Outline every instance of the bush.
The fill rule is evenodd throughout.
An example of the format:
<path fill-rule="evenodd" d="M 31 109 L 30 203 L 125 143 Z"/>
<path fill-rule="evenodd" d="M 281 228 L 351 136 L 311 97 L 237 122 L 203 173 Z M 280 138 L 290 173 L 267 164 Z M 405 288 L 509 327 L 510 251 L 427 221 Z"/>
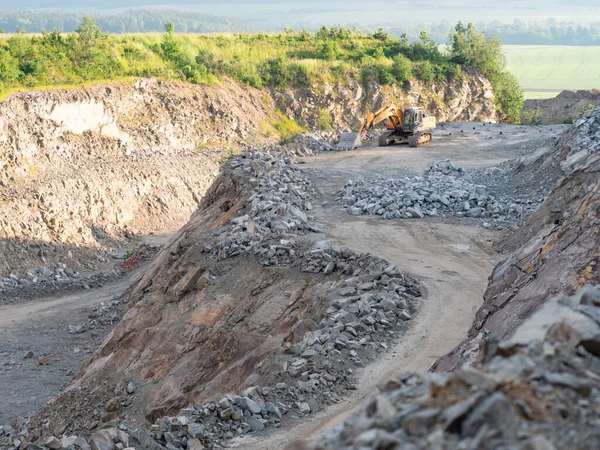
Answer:
<path fill-rule="evenodd" d="M 432 83 L 435 78 L 435 74 L 434 67 L 432 63 L 428 61 L 421 61 L 416 67 L 416 71 L 415 75 L 421 80 L 425 83 Z"/>
<path fill-rule="evenodd" d="M 318 111 L 316 126 L 317 129 L 323 131 L 329 130 L 333 128 L 333 123 L 332 118 L 328 110 L 320 108 Z"/>
<path fill-rule="evenodd" d="M 293 120 L 289 118 L 279 110 L 277 112 L 278 119 L 273 122 L 272 124 L 276 131 L 280 139 L 280 143 L 283 145 L 289 142 L 292 136 L 296 135 L 305 131 L 302 127 L 301 127 Z"/>
<path fill-rule="evenodd" d="M 524 97 L 517 79 L 511 74 L 505 71 L 497 73 L 493 74 L 489 79 L 494 91 L 494 96 L 497 107 L 499 108 L 504 120 L 510 123 L 520 124 L 521 112 L 524 101 Z"/>
<path fill-rule="evenodd" d="M 523 115 L 525 119 L 528 124 L 537 126 L 541 125 L 542 121 L 540 111 L 539 109 L 531 109 L 533 110 L 526 111 Z"/>
<path fill-rule="evenodd" d="M 330 61 L 337 59 L 340 54 L 340 48 L 337 42 L 329 40 L 319 43 L 317 49 L 317 55 L 321 58 Z"/>
<path fill-rule="evenodd" d="M 383 66 L 379 66 L 378 69 L 378 82 L 383 85 L 388 85 L 394 83 L 395 79 L 390 71 L 387 67 Z"/>
<path fill-rule="evenodd" d="M 397 83 L 402 84 L 411 79 L 412 73 L 412 64 L 410 60 L 403 55 L 399 54 L 394 57 L 392 66 L 391 73 Z"/>

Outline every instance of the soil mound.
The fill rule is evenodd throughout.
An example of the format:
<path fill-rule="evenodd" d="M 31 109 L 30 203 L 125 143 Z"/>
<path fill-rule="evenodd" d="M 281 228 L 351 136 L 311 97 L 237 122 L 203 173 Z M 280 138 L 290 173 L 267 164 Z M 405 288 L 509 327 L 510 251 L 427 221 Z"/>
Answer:
<path fill-rule="evenodd" d="M 557 97 L 548 99 L 534 99 L 526 100 L 523 107 L 521 115 L 522 123 L 541 125 L 549 125 L 567 123 L 573 123 L 581 114 L 594 107 L 600 105 L 600 89 L 594 89 L 592 90 L 563 90 Z"/>

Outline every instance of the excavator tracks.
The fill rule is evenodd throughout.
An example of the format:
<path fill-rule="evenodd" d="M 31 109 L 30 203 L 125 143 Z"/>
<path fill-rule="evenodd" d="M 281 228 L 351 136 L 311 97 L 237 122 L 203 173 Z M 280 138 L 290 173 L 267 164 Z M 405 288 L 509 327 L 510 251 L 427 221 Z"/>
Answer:
<path fill-rule="evenodd" d="M 421 134 L 416 134 L 408 137 L 408 142 L 410 147 L 418 147 L 427 143 L 431 141 L 432 137 L 431 133 L 419 133 Z"/>

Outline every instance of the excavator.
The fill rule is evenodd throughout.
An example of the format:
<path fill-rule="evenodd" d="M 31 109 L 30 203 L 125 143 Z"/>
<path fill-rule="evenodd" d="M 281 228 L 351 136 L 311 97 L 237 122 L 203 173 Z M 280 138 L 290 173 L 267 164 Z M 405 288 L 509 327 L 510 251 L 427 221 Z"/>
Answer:
<path fill-rule="evenodd" d="M 409 107 L 402 110 L 394 106 L 385 106 L 374 112 L 369 112 L 363 119 L 357 133 L 343 133 L 340 140 L 339 149 L 351 149 L 357 147 L 362 139 L 366 136 L 367 132 L 380 122 L 385 121 L 387 131 L 380 135 L 379 140 L 379 146 L 385 146 L 396 143 L 400 143 L 407 141 L 410 147 L 417 147 L 431 141 L 432 135 L 430 131 L 436 127 L 436 119 L 419 107 Z"/>

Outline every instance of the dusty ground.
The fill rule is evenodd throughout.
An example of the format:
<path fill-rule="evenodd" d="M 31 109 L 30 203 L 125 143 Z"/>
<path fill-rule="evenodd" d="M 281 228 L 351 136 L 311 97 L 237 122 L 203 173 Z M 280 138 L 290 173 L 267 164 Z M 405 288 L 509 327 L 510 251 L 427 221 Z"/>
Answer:
<path fill-rule="evenodd" d="M 121 315 L 122 305 L 115 305 L 98 315 L 98 309 L 102 303 L 108 305 L 122 294 L 143 272 L 148 262 L 144 266 L 133 271 L 119 281 L 94 290 L 82 291 L 51 297 L 42 297 L 32 301 L 0 307 L 0 388 L 4 393 L 0 405 L 0 423 L 7 423 L 17 415 L 23 416 L 36 411 L 65 387 L 80 367 L 88 360 Z M 170 235 L 154 235 L 144 241 L 149 244 L 163 245 Z M 85 331 L 72 333 L 71 326 L 84 326 Z M 40 364 L 40 358 L 50 360 L 47 365 Z"/>
<path fill-rule="evenodd" d="M 356 251 L 367 252 L 383 257 L 422 281 L 426 289 L 425 301 L 413 327 L 398 346 L 381 359 L 364 370 L 352 396 L 295 427 L 245 440 L 237 444 L 239 448 L 278 449 L 299 437 L 315 437 L 339 423 L 382 381 L 399 372 L 429 368 L 433 362 L 464 339 L 482 299 L 489 274 L 502 256 L 493 250 L 493 243 L 500 234 L 484 229 L 479 222 L 443 220 L 383 221 L 376 218 L 353 217 L 343 213 L 333 199 L 336 191 L 350 178 L 380 176 L 400 176 L 422 172 L 428 162 L 450 159 L 457 165 L 467 168 L 480 168 L 494 166 L 532 151 L 547 137 L 558 133 L 560 127 L 547 128 L 465 123 L 453 123 L 436 129 L 433 144 L 415 150 L 405 146 L 377 147 L 372 143 L 351 152 L 333 152 L 306 159 L 304 165 L 320 192 L 322 204 L 316 205 L 314 214 L 325 235 Z M 0 423 L 5 422 L 10 415 L 27 413 L 36 409 L 58 392 L 90 355 L 110 327 L 105 327 L 79 334 L 69 334 L 69 325 L 87 322 L 89 313 L 103 301 L 108 301 L 125 290 L 134 276 L 117 284 L 95 291 L 51 299 L 0 309 L 0 389 L 7 393 L 0 402 Z M 45 366 L 37 364 L 40 356 L 53 361 Z M 27 351 L 33 352 L 33 358 L 23 358 Z"/>

